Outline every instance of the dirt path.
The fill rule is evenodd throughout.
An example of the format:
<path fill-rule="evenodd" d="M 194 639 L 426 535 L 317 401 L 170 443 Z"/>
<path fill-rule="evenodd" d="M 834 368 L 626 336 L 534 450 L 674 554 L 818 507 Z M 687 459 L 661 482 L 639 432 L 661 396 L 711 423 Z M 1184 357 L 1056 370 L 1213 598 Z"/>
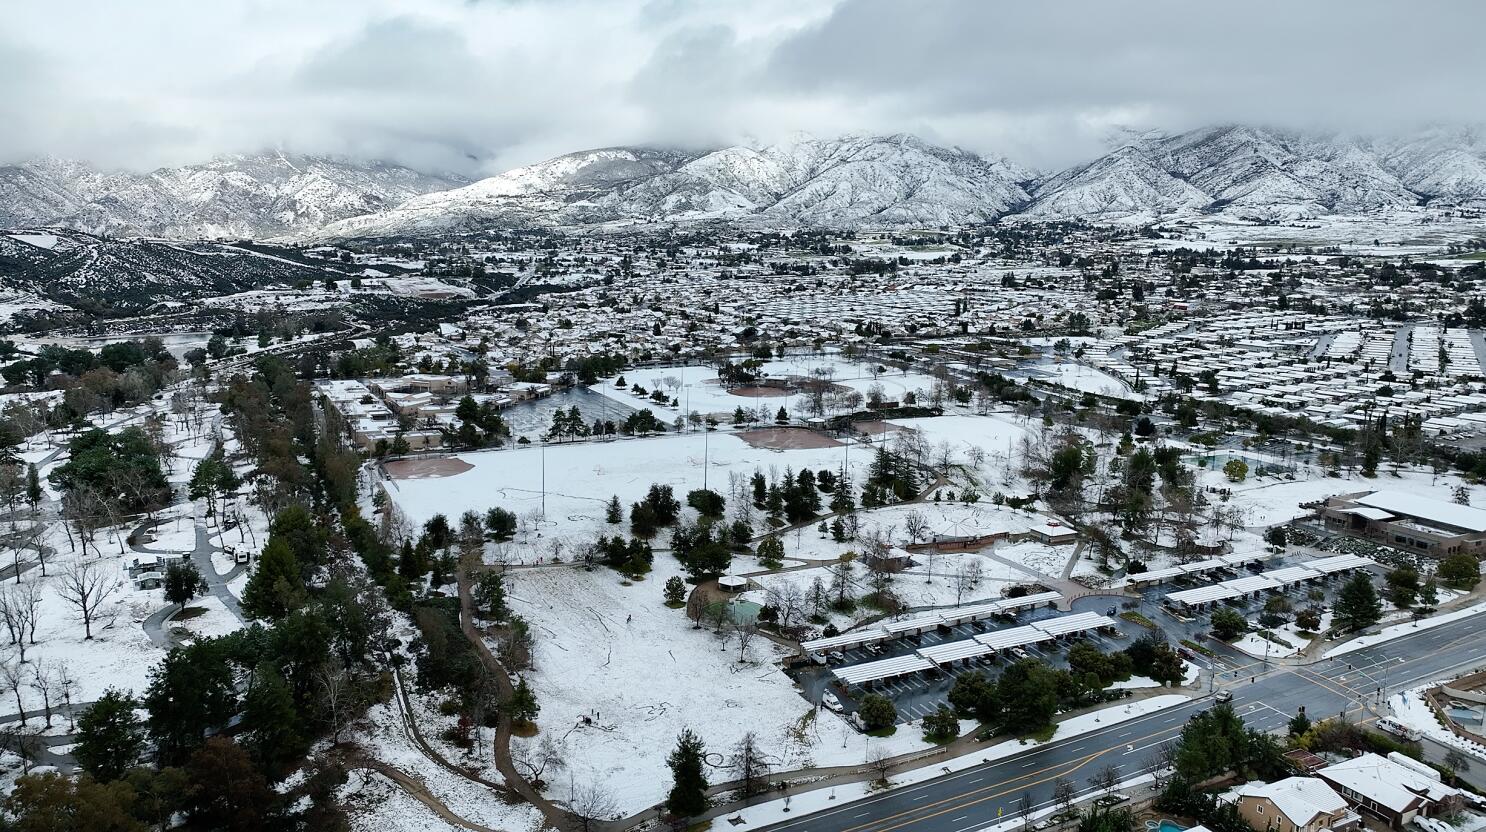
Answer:
<path fill-rule="evenodd" d="M 417 723 L 401 672 L 394 668 L 394 675 L 397 699 L 406 735 L 426 758 L 453 774 L 496 791 L 505 799 L 511 799 L 512 795 L 504 785 L 486 779 L 451 762 L 429 744 L 423 736 Z"/>
<path fill-rule="evenodd" d="M 494 744 L 495 764 L 508 788 L 541 811 L 547 824 L 559 829 L 565 829 L 571 826 L 568 813 L 544 797 L 517 771 L 510 753 L 512 721 L 503 708 L 500 712 Z M 474 647 L 481 663 L 495 680 L 501 699 L 506 701 L 513 695 L 515 688 L 507 671 L 486 645 L 483 636 L 474 623 L 471 577 L 469 571 L 472 566 L 476 571 L 486 568 L 483 564 L 463 563 L 457 571 L 461 630 Z"/>
<path fill-rule="evenodd" d="M 471 822 L 456 814 L 429 792 L 422 782 L 394 767 L 380 761 L 367 758 L 358 757 L 346 760 L 347 768 L 373 771 L 386 777 L 403 789 L 406 793 L 426 806 L 441 819 L 451 824 L 473 832 L 505 832 Z"/>

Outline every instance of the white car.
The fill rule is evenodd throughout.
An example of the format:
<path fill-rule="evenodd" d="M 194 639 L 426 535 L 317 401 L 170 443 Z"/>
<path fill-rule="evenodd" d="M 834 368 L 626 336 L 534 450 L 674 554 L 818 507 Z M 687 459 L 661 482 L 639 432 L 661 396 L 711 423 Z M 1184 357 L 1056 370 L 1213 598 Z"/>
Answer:
<path fill-rule="evenodd" d="M 843 711 L 843 706 L 840 700 L 834 693 L 827 691 L 822 695 L 821 702 L 827 709 L 833 712 L 840 713 Z"/>
<path fill-rule="evenodd" d="M 809 656 L 809 660 L 815 664 L 820 665 L 825 665 L 827 662 L 827 657 L 821 653 L 811 653 Z"/>
<path fill-rule="evenodd" d="M 839 662 L 844 661 L 845 657 L 843 652 L 838 650 L 830 651 L 826 654 L 829 659 L 834 662 Z"/>
<path fill-rule="evenodd" d="M 1027 651 L 1020 647 L 1013 647 L 1010 652 L 1015 659 L 1020 660 L 1028 659 L 1030 655 Z"/>

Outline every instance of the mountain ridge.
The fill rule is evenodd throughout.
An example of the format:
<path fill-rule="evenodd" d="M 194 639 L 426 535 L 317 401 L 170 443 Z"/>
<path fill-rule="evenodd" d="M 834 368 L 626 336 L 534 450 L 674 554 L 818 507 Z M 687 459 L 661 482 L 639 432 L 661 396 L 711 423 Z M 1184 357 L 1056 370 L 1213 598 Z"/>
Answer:
<path fill-rule="evenodd" d="M 454 174 L 427 174 L 396 164 L 274 151 L 266 153 L 225 155 L 197 164 L 140 173 L 103 170 L 81 161 L 48 157 L 0 167 L 0 227 L 57 226 L 98 234 L 182 238 L 265 237 L 308 231 L 346 217 L 387 210 L 416 195 L 468 183 Z"/>
<path fill-rule="evenodd" d="M 1213 214 L 1268 221 L 1437 207 L 1486 210 L 1486 139 L 1477 127 L 1435 127 L 1406 136 L 1372 137 L 1224 124 L 1169 134 L 1156 131 L 1111 130 L 1108 153 L 1065 169 L 1041 173 L 1002 158 L 934 144 L 910 134 L 852 134 L 826 139 L 801 134 L 783 142 L 692 150 L 650 146 L 614 146 L 567 153 L 472 182 L 450 175 L 428 175 L 393 165 L 280 154 L 229 157 L 143 175 L 106 173 L 76 161 L 48 159 L 0 168 L 0 227 L 55 225 L 100 233 L 188 237 L 241 236 L 306 241 L 443 234 L 498 228 L 639 225 L 658 223 L 721 222 L 748 228 L 958 226 L 1002 220 L 1140 223 Z"/>

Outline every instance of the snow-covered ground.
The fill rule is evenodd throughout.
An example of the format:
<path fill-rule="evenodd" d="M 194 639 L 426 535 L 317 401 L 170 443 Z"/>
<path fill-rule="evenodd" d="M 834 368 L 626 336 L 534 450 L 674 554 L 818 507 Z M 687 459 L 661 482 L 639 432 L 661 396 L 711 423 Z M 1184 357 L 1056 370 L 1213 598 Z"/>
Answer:
<path fill-rule="evenodd" d="M 1388 701 L 1390 712 L 1400 722 L 1419 731 L 1430 738 L 1444 745 L 1458 748 L 1486 758 L 1486 748 L 1456 735 L 1438 721 L 1434 712 L 1423 698 L 1422 693 L 1432 687 L 1432 683 L 1390 697 Z"/>
<path fill-rule="evenodd" d="M 499 505 L 530 521 L 530 532 L 504 548 L 502 556 L 515 563 L 570 554 L 600 535 L 629 530 L 627 525 L 611 526 L 605 522 L 604 508 L 611 495 L 617 495 L 624 508 L 643 498 L 652 484 L 672 485 L 676 498 L 684 503 L 687 492 L 704 486 L 703 464 L 707 460 L 707 487 L 722 493 L 727 492 L 729 471 L 744 473 L 826 468 L 838 471 L 845 460 L 842 448 L 775 450 L 754 447 L 729 433 L 691 434 L 606 442 L 528 447 L 460 454 L 474 468 L 448 477 L 388 480 L 388 492 L 401 511 L 417 526 L 440 512 L 454 522 L 463 511 L 484 512 Z M 859 452 L 850 459 L 851 470 L 860 478 L 871 457 Z M 542 513 L 545 480 L 545 522 L 535 522 Z"/>

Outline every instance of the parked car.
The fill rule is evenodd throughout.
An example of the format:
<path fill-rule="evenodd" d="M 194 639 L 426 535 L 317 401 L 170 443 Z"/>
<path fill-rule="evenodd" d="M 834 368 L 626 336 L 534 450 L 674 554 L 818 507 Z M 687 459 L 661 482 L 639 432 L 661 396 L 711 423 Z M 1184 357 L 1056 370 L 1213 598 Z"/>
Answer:
<path fill-rule="evenodd" d="M 1022 660 L 1030 658 L 1030 655 L 1027 651 L 1020 647 L 1013 647 L 1010 652 L 1015 659 Z"/>
<path fill-rule="evenodd" d="M 821 702 L 828 710 L 838 713 L 843 712 L 843 706 L 840 700 L 834 693 L 827 691 L 822 695 Z"/>
<path fill-rule="evenodd" d="M 884 649 L 881 644 L 868 644 L 864 646 L 864 650 L 869 654 L 875 656 L 881 655 Z"/>
<path fill-rule="evenodd" d="M 241 550 L 231 552 L 233 559 L 236 564 L 248 564 L 251 559 L 251 553 Z"/>
<path fill-rule="evenodd" d="M 839 662 L 844 661 L 845 657 L 843 652 L 838 650 L 833 650 L 826 654 L 829 660 L 833 662 Z"/>
<path fill-rule="evenodd" d="M 828 662 L 826 655 L 816 652 L 818 653 L 811 653 L 808 657 L 811 662 L 818 665 L 824 665 Z"/>

